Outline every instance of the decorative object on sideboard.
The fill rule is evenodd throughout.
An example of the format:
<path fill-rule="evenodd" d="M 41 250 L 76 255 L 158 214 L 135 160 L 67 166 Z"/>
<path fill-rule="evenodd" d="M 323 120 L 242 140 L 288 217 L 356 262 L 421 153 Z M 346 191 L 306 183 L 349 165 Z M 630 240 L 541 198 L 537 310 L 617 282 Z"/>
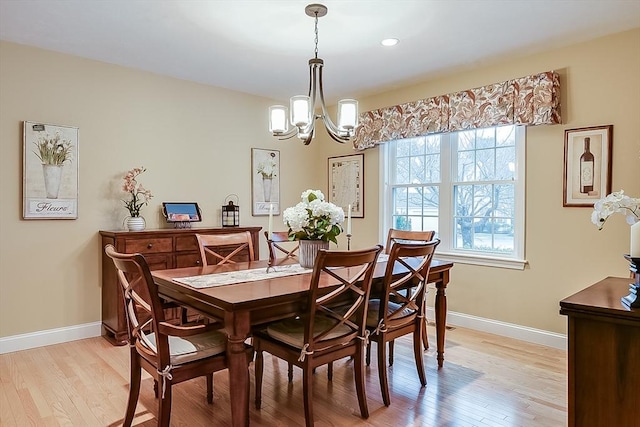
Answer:
<path fill-rule="evenodd" d="M 37 123 L 25 121 L 23 125 L 23 218 L 28 219 L 77 219 L 78 179 L 78 128 Z"/>
<path fill-rule="evenodd" d="M 322 119 L 329 136 L 337 142 L 342 143 L 348 142 L 353 136 L 358 123 L 358 102 L 354 99 L 343 99 L 338 102 L 337 111 L 337 126 L 330 118 L 326 107 L 323 93 L 322 70 L 324 63 L 322 59 L 318 57 L 318 18 L 326 16 L 328 8 L 321 4 L 311 4 L 306 6 L 305 14 L 315 19 L 315 57 L 309 60 L 309 72 L 310 78 L 308 95 L 294 95 L 290 100 L 289 121 L 287 119 L 287 108 L 282 105 L 274 105 L 269 108 L 269 131 L 275 136 L 286 139 L 296 136 L 306 145 L 310 144 L 315 132 L 315 119 Z M 321 113 L 315 114 L 315 104 L 318 97 L 320 101 Z M 289 131 L 289 122 L 293 126 Z"/>
<path fill-rule="evenodd" d="M 606 222 L 612 214 L 619 213 L 625 216 L 626 221 L 630 226 L 630 256 L 636 258 L 640 258 L 640 198 L 635 198 L 625 195 L 623 190 L 614 192 L 599 200 L 594 205 L 594 210 L 591 216 L 592 221 L 601 231 Z"/>
<path fill-rule="evenodd" d="M 283 213 L 283 220 L 288 229 L 290 238 L 300 241 L 299 261 L 301 266 L 308 268 L 313 268 L 316 253 L 321 247 L 328 248 L 330 242 L 337 243 L 337 237 L 342 231 L 342 225 L 345 219 L 345 215 L 343 209 L 330 202 L 325 201 L 325 195 L 319 190 L 312 190 L 308 189 L 301 194 L 301 201 L 295 206 L 285 209 Z M 325 244 L 309 244 L 304 241 L 316 241 L 325 242 Z"/>
<path fill-rule="evenodd" d="M 238 206 L 239 199 L 236 194 L 229 194 L 225 199 L 225 205 L 223 205 L 221 209 L 222 221 L 222 227 L 235 227 L 239 226 L 239 204 Z M 232 199 L 235 199 L 235 205 L 234 202 Z"/>
<path fill-rule="evenodd" d="M 173 227 L 177 229 L 191 228 L 192 223 L 202 221 L 202 216 L 200 208 L 196 202 L 162 202 L 162 212 L 168 223 L 173 224 Z"/>
<path fill-rule="evenodd" d="M 621 302 L 628 308 L 640 308 L 640 257 L 635 257 L 624 255 L 625 259 L 627 259 L 630 263 L 631 278 L 633 279 L 633 283 L 629 283 L 629 294 L 621 298 Z M 640 224 L 639 222 L 635 224 Z"/>
<path fill-rule="evenodd" d="M 129 200 L 123 200 L 125 206 L 129 213 L 129 216 L 125 218 L 124 223 L 129 231 L 140 231 L 146 229 L 146 222 L 140 213 L 141 208 L 146 205 L 152 197 L 151 191 L 143 187 L 143 185 L 137 182 L 137 177 L 146 171 L 146 167 L 142 166 L 131 169 L 123 178 L 123 191 L 129 194 Z"/>
<path fill-rule="evenodd" d="M 565 130 L 564 152 L 563 207 L 592 207 L 594 202 L 611 192 L 612 141 L 613 125 L 606 125 Z"/>

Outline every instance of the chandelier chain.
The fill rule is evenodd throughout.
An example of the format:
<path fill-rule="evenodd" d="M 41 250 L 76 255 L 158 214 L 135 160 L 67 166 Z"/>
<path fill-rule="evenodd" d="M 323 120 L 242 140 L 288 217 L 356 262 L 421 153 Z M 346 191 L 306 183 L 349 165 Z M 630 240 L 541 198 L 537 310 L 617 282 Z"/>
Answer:
<path fill-rule="evenodd" d="M 315 46 L 315 51 L 314 51 L 316 60 L 318 57 L 318 11 L 316 11 L 315 14 L 315 40 L 314 38 Z"/>

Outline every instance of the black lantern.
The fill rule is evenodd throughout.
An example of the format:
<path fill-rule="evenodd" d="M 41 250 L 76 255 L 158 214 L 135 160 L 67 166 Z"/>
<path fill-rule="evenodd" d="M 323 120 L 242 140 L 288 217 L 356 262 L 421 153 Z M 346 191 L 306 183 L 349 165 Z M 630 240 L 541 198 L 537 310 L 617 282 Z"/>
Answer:
<path fill-rule="evenodd" d="M 222 216 L 222 227 L 235 227 L 239 226 L 239 206 L 232 201 L 234 200 L 228 200 L 234 196 L 237 204 L 238 200 L 238 196 L 234 194 L 226 196 L 225 201 L 226 205 L 223 205 L 221 210 Z"/>

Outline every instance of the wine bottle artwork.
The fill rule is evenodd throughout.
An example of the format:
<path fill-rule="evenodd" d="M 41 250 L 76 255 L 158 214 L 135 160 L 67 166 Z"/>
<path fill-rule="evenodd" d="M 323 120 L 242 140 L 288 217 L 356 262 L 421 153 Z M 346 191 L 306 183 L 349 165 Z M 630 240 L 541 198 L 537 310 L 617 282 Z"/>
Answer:
<path fill-rule="evenodd" d="M 584 151 L 580 157 L 580 193 L 588 194 L 593 191 L 594 187 L 594 157 L 590 150 L 590 138 L 585 136 L 584 141 Z"/>

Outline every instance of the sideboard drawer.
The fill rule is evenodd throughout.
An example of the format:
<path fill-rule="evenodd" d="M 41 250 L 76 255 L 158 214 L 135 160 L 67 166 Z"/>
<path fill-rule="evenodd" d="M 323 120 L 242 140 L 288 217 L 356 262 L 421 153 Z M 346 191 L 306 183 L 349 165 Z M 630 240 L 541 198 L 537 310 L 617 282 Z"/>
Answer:
<path fill-rule="evenodd" d="M 193 267 L 202 265 L 201 260 L 201 256 L 199 252 L 197 253 L 186 253 L 176 254 L 175 259 L 175 268 Z"/>
<path fill-rule="evenodd" d="M 189 235 L 183 236 L 176 237 L 175 242 L 176 240 L 176 246 L 175 250 L 178 252 L 185 251 L 199 251 L 197 240 L 194 235 Z"/>
<path fill-rule="evenodd" d="M 166 238 L 135 239 L 127 239 L 125 242 L 125 253 L 141 253 L 143 254 L 172 252 L 172 240 L 171 236 Z"/>

